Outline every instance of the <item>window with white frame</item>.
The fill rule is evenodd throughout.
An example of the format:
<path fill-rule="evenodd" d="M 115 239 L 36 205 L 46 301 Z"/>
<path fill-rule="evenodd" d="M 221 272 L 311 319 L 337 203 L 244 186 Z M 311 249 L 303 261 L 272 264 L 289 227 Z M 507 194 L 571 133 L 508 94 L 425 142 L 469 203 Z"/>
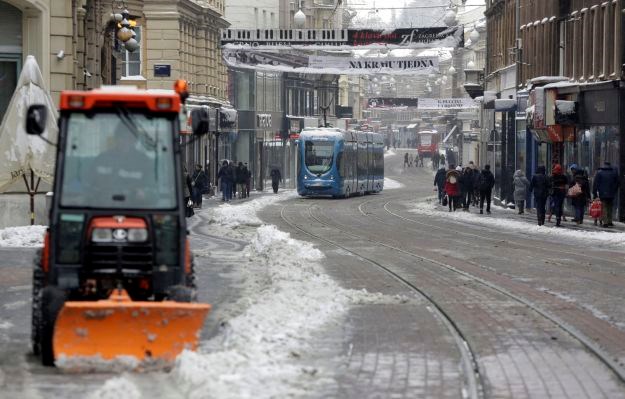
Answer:
<path fill-rule="evenodd" d="M 141 47 L 133 52 L 130 52 L 126 50 L 123 51 L 122 66 L 121 71 L 122 77 L 141 76 Z M 134 30 L 136 34 L 135 40 L 139 43 L 139 46 L 141 46 L 141 28 L 140 26 L 136 26 Z"/>

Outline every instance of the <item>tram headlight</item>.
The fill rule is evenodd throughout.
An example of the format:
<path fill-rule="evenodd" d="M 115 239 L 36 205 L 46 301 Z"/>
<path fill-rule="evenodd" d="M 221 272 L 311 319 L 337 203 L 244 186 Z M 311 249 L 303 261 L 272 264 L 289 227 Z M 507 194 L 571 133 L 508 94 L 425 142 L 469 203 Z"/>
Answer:
<path fill-rule="evenodd" d="M 333 180 L 334 180 L 334 175 L 330 175 L 330 179 Z"/>
<path fill-rule="evenodd" d="M 308 176 L 305 175 L 304 178 L 306 181 L 308 178 Z"/>

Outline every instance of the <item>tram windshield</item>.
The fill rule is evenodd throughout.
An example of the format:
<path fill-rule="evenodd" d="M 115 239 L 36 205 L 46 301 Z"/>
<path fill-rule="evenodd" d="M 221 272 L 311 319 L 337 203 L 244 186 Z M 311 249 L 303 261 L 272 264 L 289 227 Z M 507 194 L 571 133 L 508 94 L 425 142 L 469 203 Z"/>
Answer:
<path fill-rule="evenodd" d="M 316 174 L 321 174 L 330 170 L 333 162 L 334 141 L 329 141 L 307 140 L 305 143 L 305 164 L 310 172 Z"/>

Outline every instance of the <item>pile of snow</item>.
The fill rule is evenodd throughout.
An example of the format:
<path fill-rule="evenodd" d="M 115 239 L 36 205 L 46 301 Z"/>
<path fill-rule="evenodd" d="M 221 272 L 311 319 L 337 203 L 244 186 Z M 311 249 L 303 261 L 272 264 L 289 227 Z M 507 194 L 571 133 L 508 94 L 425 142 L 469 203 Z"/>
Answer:
<path fill-rule="evenodd" d="M 11 227 L 0 229 L 0 247 L 38 247 L 43 246 L 43 241 L 47 227 L 48 226 L 37 225 L 32 226 L 25 226 Z"/>
<path fill-rule="evenodd" d="M 523 233 L 527 235 L 539 235 L 582 240 L 586 243 L 592 240 L 610 245 L 621 246 L 625 246 L 625 234 L 609 232 L 582 231 L 563 228 L 553 228 L 510 219 L 506 217 L 499 218 L 495 217 L 486 217 L 482 215 L 459 211 L 457 212 L 452 212 L 437 210 L 434 203 L 418 203 L 410 212 L 428 216 L 441 217 L 466 222 L 472 224 L 499 228 L 503 231 L 511 231 Z M 502 210 L 501 212 L 509 213 L 509 211 Z M 493 209 L 495 215 L 498 212 Z"/>
<path fill-rule="evenodd" d="M 297 197 L 297 193 L 293 190 L 285 190 L 277 194 L 266 195 L 256 199 L 244 202 L 231 204 L 227 203 L 222 205 L 215 209 L 210 218 L 210 222 L 219 224 L 230 227 L 247 226 L 259 226 L 262 224 L 256 215 L 256 211 L 273 204 L 282 201 Z"/>
<path fill-rule="evenodd" d="M 120 398 L 131 399 L 138 399 L 142 398 L 141 392 L 139 390 L 136 385 L 124 377 L 117 377 L 109 380 L 100 388 L 87 397 L 90 399 L 116 399 Z"/>
<path fill-rule="evenodd" d="M 396 155 L 395 151 L 392 149 L 388 149 L 390 150 L 385 151 L 384 155 L 385 159 L 387 157 Z"/>
<path fill-rule="evenodd" d="M 250 226 L 260 222 L 256 214 L 260 208 L 291 197 L 293 193 L 270 195 L 250 201 L 203 210 L 214 223 L 212 227 L 219 236 L 248 240 L 250 244 L 236 255 L 241 257 L 235 272 L 240 276 L 244 296 L 237 301 L 242 304 L 240 310 L 223 323 L 219 334 L 207 341 L 202 342 L 197 352 L 185 351 L 177 358 L 172 371 L 164 376 L 169 396 L 207 398 L 274 398 L 307 396 L 325 384 L 335 384 L 335 367 L 319 365 L 317 352 L 313 349 L 314 337 L 321 335 L 324 328 L 343 323 L 350 306 L 368 304 L 401 304 L 411 301 L 419 301 L 418 297 L 392 296 L 360 290 L 344 289 L 325 273 L 322 264 L 324 254 L 307 242 L 295 240 L 288 234 L 270 225 Z M 130 374 L 111 380 L 97 392 L 95 398 L 108 398 L 107 392 L 116 393 L 127 384 L 133 397 L 136 386 L 144 394 L 154 388 L 143 385 L 137 376 Z"/>
<path fill-rule="evenodd" d="M 385 190 L 389 190 L 402 188 L 405 186 L 404 185 L 392 179 L 384 177 L 384 188 Z"/>

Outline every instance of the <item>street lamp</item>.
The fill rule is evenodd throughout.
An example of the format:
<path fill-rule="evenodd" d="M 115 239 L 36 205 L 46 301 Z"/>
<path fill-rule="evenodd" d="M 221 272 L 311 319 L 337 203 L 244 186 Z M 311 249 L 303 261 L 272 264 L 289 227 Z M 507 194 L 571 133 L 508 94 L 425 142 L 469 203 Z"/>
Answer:
<path fill-rule="evenodd" d="M 304 28 L 306 21 L 306 16 L 302 10 L 301 11 L 301 7 L 296 14 L 295 12 L 294 19 L 294 24 L 296 28 L 300 29 Z"/>

